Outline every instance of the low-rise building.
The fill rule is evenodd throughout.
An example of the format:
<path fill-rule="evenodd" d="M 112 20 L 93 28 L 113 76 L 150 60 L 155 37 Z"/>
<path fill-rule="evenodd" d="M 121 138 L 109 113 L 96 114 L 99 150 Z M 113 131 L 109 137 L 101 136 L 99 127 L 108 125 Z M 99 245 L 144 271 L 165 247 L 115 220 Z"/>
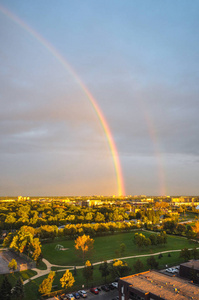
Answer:
<path fill-rule="evenodd" d="M 191 261 L 180 264 L 180 268 L 179 273 L 180 276 L 191 280 L 195 283 L 199 283 L 199 260 L 191 260 Z"/>
<path fill-rule="evenodd" d="M 159 272 L 153 271 L 149 271 L 141 273 L 122 278 L 120 278 L 118 286 L 119 294 L 119 299 L 122 300 L 186 300 L 190 299 L 197 300 L 199 299 L 199 287 L 181 278 L 166 275 Z"/>

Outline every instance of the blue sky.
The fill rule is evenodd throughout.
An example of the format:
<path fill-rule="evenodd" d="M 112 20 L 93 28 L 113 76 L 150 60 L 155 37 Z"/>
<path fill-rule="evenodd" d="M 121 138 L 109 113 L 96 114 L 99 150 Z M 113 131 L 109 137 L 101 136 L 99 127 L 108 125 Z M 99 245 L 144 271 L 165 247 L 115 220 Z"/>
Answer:
<path fill-rule="evenodd" d="M 198 119 L 199 73 L 199 1 L 132 1 L 50 1 L 0 0 L 0 5 L 14 14 L 54 46 L 57 50 L 72 67 L 94 96 L 108 122 L 118 150 L 124 178 L 126 194 L 166 195 L 198 195 L 199 163 Z M 0 100 L 1 104 L 0 149 L 0 185 L 1 195 L 108 195 L 117 194 L 117 185 L 114 167 L 109 147 L 98 118 L 84 93 L 73 77 L 45 47 L 26 30 L 0 11 Z"/>

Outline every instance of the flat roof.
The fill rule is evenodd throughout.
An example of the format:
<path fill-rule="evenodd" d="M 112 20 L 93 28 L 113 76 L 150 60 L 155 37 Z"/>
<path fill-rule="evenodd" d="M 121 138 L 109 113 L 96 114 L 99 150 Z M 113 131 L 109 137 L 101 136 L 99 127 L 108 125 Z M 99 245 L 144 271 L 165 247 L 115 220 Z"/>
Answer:
<path fill-rule="evenodd" d="M 199 260 L 191 260 L 191 261 L 180 264 L 180 265 L 190 267 L 188 268 L 192 268 L 198 270 L 199 270 Z"/>
<path fill-rule="evenodd" d="M 185 280 L 177 277 L 173 277 L 154 271 L 149 271 L 122 278 L 120 280 L 127 282 L 131 286 L 136 289 L 144 293 L 149 292 L 158 296 L 166 300 L 184 300 L 191 299 L 198 300 L 199 291 L 199 287 L 193 284 L 192 284 Z"/>

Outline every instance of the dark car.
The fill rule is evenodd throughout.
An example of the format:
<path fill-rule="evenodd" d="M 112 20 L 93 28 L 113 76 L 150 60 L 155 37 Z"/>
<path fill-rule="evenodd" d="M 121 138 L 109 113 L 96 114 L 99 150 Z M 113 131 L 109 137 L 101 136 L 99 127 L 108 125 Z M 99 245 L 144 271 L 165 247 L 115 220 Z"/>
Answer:
<path fill-rule="evenodd" d="M 80 299 L 80 296 L 78 292 L 74 292 L 76 293 L 73 293 L 73 295 L 75 298 L 76 299 Z"/>
<path fill-rule="evenodd" d="M 101 289 L 107 292 L 111 290 L 110 289 L 107 285 L 103 285 L 102 287 L 101 285 Z"/>
<path fill-rule="evenodd" d="M 108 285 L 109 289 L 112 290 L 116 288 L 112 285 L 112 284 L 112 283 Z"/>
<path fill-rule="evenodd" d="M 91 292 L 95 294 L 99 294 L 99 290 L 95 287 L 94 287 L 90 289 L 90 293 Z"/>

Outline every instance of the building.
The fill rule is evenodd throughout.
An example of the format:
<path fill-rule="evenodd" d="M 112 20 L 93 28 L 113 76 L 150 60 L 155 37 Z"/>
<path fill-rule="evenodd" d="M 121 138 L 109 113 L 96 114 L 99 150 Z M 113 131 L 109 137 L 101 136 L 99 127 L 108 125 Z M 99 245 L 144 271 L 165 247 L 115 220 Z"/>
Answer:
<path fill-rule="evenodd" d="M 180 264 L 180 268 L 179 273 L 180 276 L 191 280 L 196 283 L 199 283 L 199 260 L 191 260 L 191 261 Z"/>
<path fill-rule="evenodd" d="M 199 299 L 199 287 L 181 278 L 166 275 L 159 272 L 153 271 L 149 271 L 141 273 L 122 278 L 120 278 L 118 286 L 119 294 L 119 299 L 122 300 L 186 300 L 190 299 L 197 300 Z"/>

